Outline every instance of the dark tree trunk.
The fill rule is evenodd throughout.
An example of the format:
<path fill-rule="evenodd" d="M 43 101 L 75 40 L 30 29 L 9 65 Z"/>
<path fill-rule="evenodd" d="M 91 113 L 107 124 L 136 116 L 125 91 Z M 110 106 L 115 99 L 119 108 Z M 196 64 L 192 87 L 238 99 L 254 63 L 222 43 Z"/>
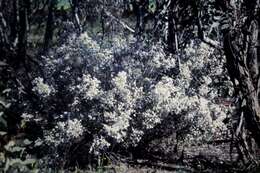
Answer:
<path fill-rule="evenodd" d="M 72 0 L 72 13 L 74 22 L 77 29 L 78 34 L 79 33 L 82 31 L 82 27 L 80 23 L 79 14 L 78 16 L 79 11 L 79 7 L 78 0 Z"/>
<path fill-rule="evenodd" d="M 17 36 L 18 36 L 18 12 L 19 14 L 18 9 L 18 5 L 17 0 L 12 0 L 13 11 L 12 14 L 12 22 L 10 24 L 10 40 L 12 43 L 14 47 L 15 47 L 18 40 Z"/>
<path fill-rule="evenodd" d="M 50 0 L 48 8 L 49 12 L 48 11 L 48 16 L 46 26 L 44 40 L 44 51 L 47 51 L 51 44 L 53 39 L 54 27 L 54 13 L 56 2 L 56 0 Z"/>
<path fill-rule="evenodd" d="M 140 34 L 141 28 L 141 8 L 139 4 L 135 3 L 134 6 L 136 17 L 136 29 L 135 30 L 136 34 Z"/>
<path fill-rule="evenodd" d="M 20 62 L 24 62 L 26 57 L 27 40 L 28 18 L 27 4 L 28 4 L 27 0 L 19 0 L 19 26 L 18 43 L 18 50 L 19 60 Z"/>
<path fill-rule="evenodd" d="M 5 48 L 6 44 L 8 44 L 7 28 L 6 21 L 2 12 L 0 10 L 0 47 L 1 45 L 0 49 L 2 50 L 4 46 Z"/>
<path fill-rule="evenodd" d="M 235 21 L 242 24 L 238 27 L 239 31 L 234 31 L 230 29 L 226 29 L 223 33 L 224 37 L 224 51 L 226 58 L 228 71 L 232 81 L 235 88 L 236 94 L 240 101 L 241 112 L 239 112 L 243 115 L 245 122 L 245 128 L 250 131 L 250 135 L 254 138 L 255 142 L 260 146 L 260 109 L 259 100 L 260 84 L 259 75 L 260 77 L 259 68 L 259 44 L 260 46 L 259 37 L 259 8 L 258 10 L 258 14 L 255 14 L 257 1 L 249 1 L 241 5 L 243 7 L 235 10 L 240 10 L 241 16 L 238 16 L 236 19 L 241 21 Z M 243 132 L 237 130 L 237 135 Z M 242 20 L 243 16 L 246 20 L 242 21 Z"/>
<path fill-rule="evenodd" d="M 6 0 L 1 0 L 0 3 L 0 53 L 3 54 L 4 48 L 6 48 L 9 43 L 8 38 L 8 33 L 7 22 L 5 13 L 5 9 L 7 5 L 7 4 Z"/>
<path fill-rule="evenodd" d="M 175 31 L 174 27 L 175 29 L 174 18 L 174 0 L 170 0 L 170 2 L 168 14 L 168 36 L 167 38 L 168 50 L 170 53 L 174 53 L 176 52 L 175 45 Z"/>
<path fill-rule="evenodd" d="M 140 0 L 142 1 L 134 2 L 133 5 L 133 9 L 136 16 L 136 21 L 135 34 L 136 34 L 138 39 L 140 39 L 143 32 L 145 28 L 144 17 L 146 2 L 147 4 L 146 0 Z"/>

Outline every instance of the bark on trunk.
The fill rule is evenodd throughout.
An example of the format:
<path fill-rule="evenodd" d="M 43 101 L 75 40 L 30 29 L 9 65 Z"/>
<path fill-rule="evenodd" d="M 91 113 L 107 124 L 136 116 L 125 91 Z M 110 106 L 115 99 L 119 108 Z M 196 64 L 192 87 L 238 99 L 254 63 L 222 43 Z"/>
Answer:
<path fill-rule="evenodd" d="M 27 40 L 27 35 L 28 19 L 28 15 L 27 6 L 26 8 L 27 3 L 26 0 L 19 0 L 19 26 L 18 43 L 18 53 L 20 60 L 20 62 L 22 62 L 24 61 L 26 56 Z"/>
<path fill-rule="evenodd" d="M 79 16 L 78 15 L 79 11 L 78 4 L 79 6 L 78 1 L 79 0 L 72 0 L 72 14 L 74 19 L 73 19 L 78 32 L 79 34 L 82 30 L 82 28 L 80 22 Z"/>
<path fill-rule="evenodd" d="M 54 25 L 54 10 L 56 2 L 56 0 L 50 0 L 48 10 L 49 10 L 48 15 L 48 17 L 46 25 L 44 40 L 44 51 L 47 51 L 50 46 L 51 43 L 53 39 Z"/>
<path fill-rule="evenodd" d="M 242 33 L 236 33 L 230 30 L 224 33 L 225 36 L 224 41 L 224 51 L 226 56 L 227 62 L 227 66 L 230 76 L 235 88 L 237 94 L 241 101 L 241 109 L 244 114 L 245 119 L 246 123 L 246 128 L 248 129 L 258 145 L 260 147 L 260 114 L 259 95 L 260 89 L 259 91 L 260 84 L 259 75 L 260 77 L 259 68 L 259 18 L 257 22 L 257 20 L 246 21 L 250 24 L 241 30 L 249 31 L 246 35 Z M 241 50 L 241 45 L 244 45 L 245 50 Z"/>
<path fill-rule="evenodd" d="M 175 41 L 175 37 L 174 22 L 174 11 L 173 13 L 174 7 L 174 1 L 172 0 L 170 0 L 168 15 L 168 39 L 167 37 L 168 50 L 170 53 L 174 53 L 176 52 Z"/>
<path fill-rule="evenodd" d="M 18 5 L 17 0 L 12 0 L 13 11 L 12 14 L 12 22 L 10 24 L 10 40 L 12 43 L 15 48 L 18 40 L 18 14 L 19 13 L 18 10 Z"/>

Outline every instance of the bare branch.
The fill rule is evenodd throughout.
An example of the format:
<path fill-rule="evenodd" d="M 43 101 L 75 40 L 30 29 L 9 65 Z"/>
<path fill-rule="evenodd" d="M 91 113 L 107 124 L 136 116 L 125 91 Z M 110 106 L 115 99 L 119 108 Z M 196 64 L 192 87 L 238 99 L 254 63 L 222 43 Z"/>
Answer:
<path fill-rule="evenodd" d="M 220 43 L 216 41 L 204 36 L 204 32 L 203 34 L 203 37 L 201 38 L 200 39 L 205 43 L 212 47 L 217 49 L 222 50 L 223 48 L 220 44 Z"/>
<path fill-rule="evenodd" d="M 122 25 L 123 28 L 128 30 L 132 33 L 135 33 L 135 30 L 133 29 L 124 22 L 120 20 L 113 15 L 109 12 L 106 10 L 104 11 L 106 15 L 110 17 L 117 22 Z"/>

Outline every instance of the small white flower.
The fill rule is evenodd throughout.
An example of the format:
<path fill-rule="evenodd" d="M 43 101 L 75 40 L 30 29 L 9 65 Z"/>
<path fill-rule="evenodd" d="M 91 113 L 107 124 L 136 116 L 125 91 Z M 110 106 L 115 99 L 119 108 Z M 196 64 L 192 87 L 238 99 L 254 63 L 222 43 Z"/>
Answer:
<path fill-rule="evenodd" d="M 43 78 L 39 77 L 38 77 L 34 79 L 33 83 L 35 86 L 33 87 L 33 91 L 37 91 L 36 92 L 44 97 L 46 97 L 50 95 L 53 90 L 53 88 L 47 84 L 46 85 L 43 81 Z"/>
<path fill-rule="evenodd" d="M 180 72 L 181 70 L 181 74 L 186 80 L 190 80 L 191 78 L 191 70 L 190 70 L 188 65 L 186 64 L 182 64 L 181 67 Z"/>
<path fill-rule="evenodd" d="M 26 121 L 31 121 L 34 117 L 34 115 L 26 113 L 24 113 L 20 116 Z"/>
<path fill-rule="evenodd" d="M 206 85 L 210 85 L 212 83 L 212 79 L 208 76 L 203 76 L 203 79 Z"/>
<path fill-rule="evenodd" d="M 81 123 L 81 120 L 73 119 L 75 120 L 68 120 L 66 126 L 67 124 L 66 128 L 66 132 L 67 136 L 74 138 L 78 138 L 79 137 L 83 134 L 84 130 L 84 129 Z"/>
<path fill-rule="evenodd" d="M 83 94 L 84 98 L 87 99 L 91 100 L 99 96 L 100 92 L 100 81 L 94 77 L 91 77 L 88 73 L 87 75 L 83 75 L 82 79 L 82 83 L 80 85 L 76 86 L 79 90 L 79 92 Z"/>
<path fill-rule="evenodd" d="M 205 85 L 202 85 L 199 89 L 199 94 L 203 96 L 207 96 L 207 95 L 209 92 L 209 87 Z"/>
<path fill-rule="evenodd" d="M 95 137 L 89 151 L 89 153 L 94 153 L 95 155 L 99 155 L 100 153 L 100 151 L 104 150 L 110 146 L 111 144 L 108 142 L 106 140 L 103 136 L 99 137 Z"/>
<path fill-rule="evenodd" d="M 114 79 L 113 78 L 113 83 L 117 88 L 122 90 L 123 89 L 124 89 L 127 83 L 127 73 L 123 71 L 121 71 L 121 73 L 120 71 Z"/>
<path fill-rule="evenodd" d="M 155 95 L 156 99 L 157 99 L 159 104 L 164 102 L 168 101 L 171 96 L 173 90 L 172 90 L 174 86 L 173 87 L 173 82 L 171 78 L 167 77 L 163 77 L 161 81 L 160 81 L 156 84 L 154 89 L 153 92 Z"/>
<path fill-rule="evenodd" d="M 144 121 L 144 125 L 146 128 L 147 129 L 151 129 L 157 124 L 161 122 L 160 115 L 156 114 L 155 112 L 151 110 L 147 110 L 147 111 L 143 113 Z"/>
<path fill-rule="evenodd" d="M 93 51 L 97 52 L 101 49 L 100 48 L 99 44 L 90 37 L 89 36 L 87 33 L 88 32 L 85 32 L 81 34 L 79 38 L 86 47 L 93 50 Z"/>

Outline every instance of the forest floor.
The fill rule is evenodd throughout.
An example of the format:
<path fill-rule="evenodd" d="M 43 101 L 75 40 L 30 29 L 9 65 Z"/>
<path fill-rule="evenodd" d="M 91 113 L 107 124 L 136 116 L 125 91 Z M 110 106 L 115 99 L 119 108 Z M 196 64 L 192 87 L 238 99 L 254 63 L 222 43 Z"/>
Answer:
<path fill-rule="evenodd" d="M 162 155 L 166 157 L 162 158 L 155 155 L 148 156 L 144 159 L 137 160 L 133 162 L 131 161 L 126 162 L 122 161 L 115 162 L 108 166 L 102 166 L 93 172 L 122 173 L 194 173 L 201 172 L 210 173 L 241 172 L 240 168 L 234 166 L 234 161 L 235 162 L 238 155 L 235 149 L 233 151 L 230 155 L 230 146 L 228 142 L 224 144 L 209 144 L 205 145 L 193 146 L 188 148 L 183 152 L 183 156 L 179 156 L 182 154 L 179 152 L 170 154 L 168 153 L 162 153 Z M 176 160 L 179 157 L 183 157 L 181 162 Z M 156 146 L 157 149 L 161 147 Z"/>

